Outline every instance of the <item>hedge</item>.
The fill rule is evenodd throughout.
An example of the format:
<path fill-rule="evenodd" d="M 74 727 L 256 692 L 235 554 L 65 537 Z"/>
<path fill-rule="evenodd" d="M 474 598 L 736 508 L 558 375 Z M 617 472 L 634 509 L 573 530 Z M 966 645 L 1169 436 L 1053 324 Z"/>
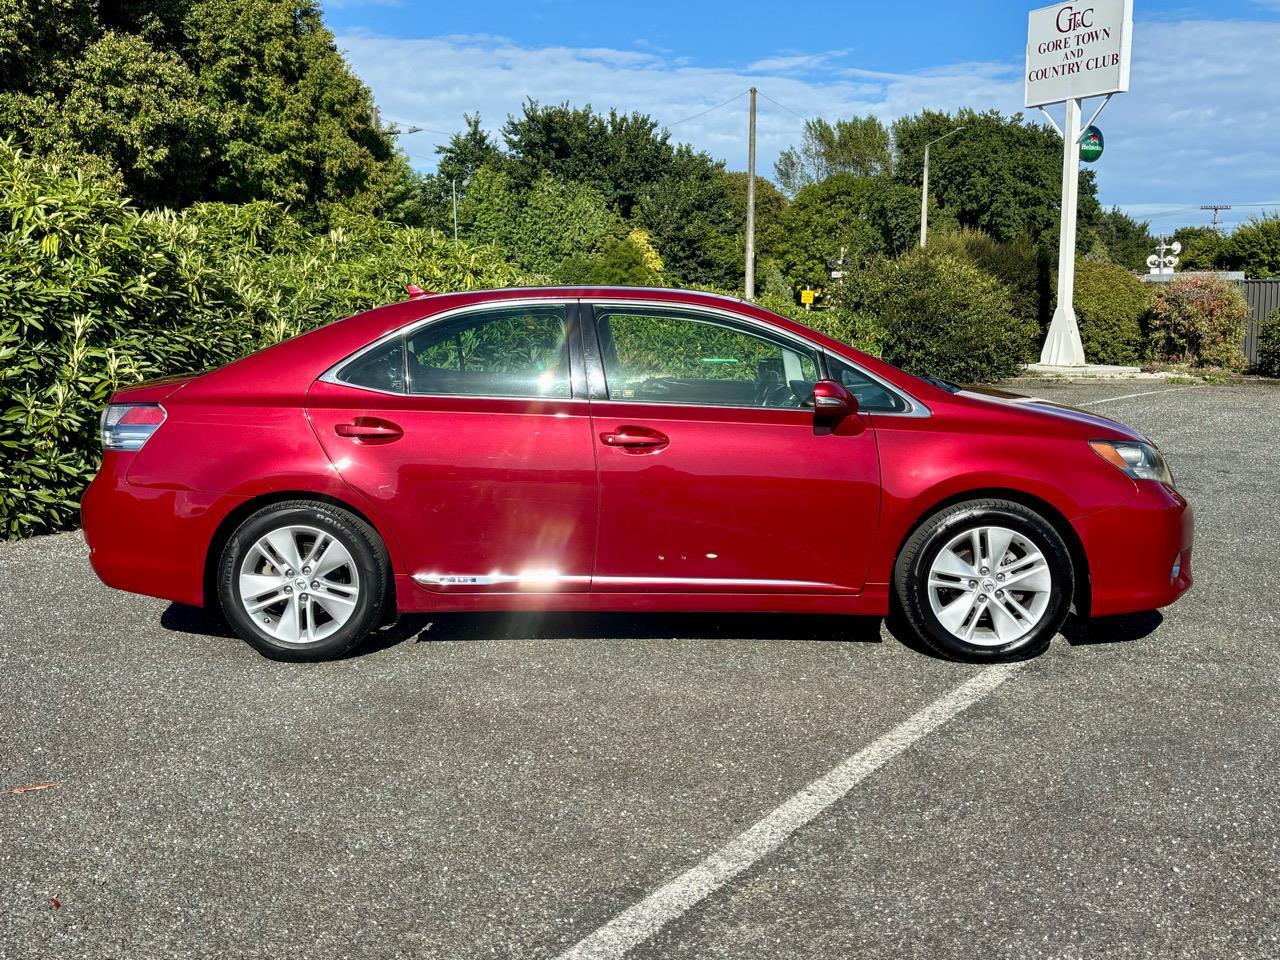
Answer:
<path fill-rule="evenodd" d="M 1257 347 L 1258 359 L 1256 372 L 1266 377 L 1280 377 L 1280 309 L 1278 309 L 1261 323 L 1258 333 Z"/>
<path fill-rule="evenodd" d="M 1143 354 L 1143 336 L 1142 323 L 1151 305 L 1151 289 L 1125 267 L 1109 263 L 1078 259 L 1076 266 L 1074 304 L 1085 355 L 1090 363 L 1128 365 L 1139 364 Z"/>
<path fill-rule="evenodd" d="M 402 297 L 409 281 L 429 289 L 459 289 L 516 285 L 542 279 L 519 274 L 494 248 L 457 245 L 443 236 L 352 215 L 338 220 L 329 232 L 313 236 L 285 208 L 267 203 L 195 206 L 181 213 L 140 213 L 108 185 L 24 154 L 0 140 L 0 536 L 9 539 L 63 528 L 75 522 L 80 496 L 98 465 L 97 421 L 101 408 L 119 387 L 150 377 L 208 369 L 323 323 Z"/>
<path fill-rule="evenodd" d="M 1189 276 L 1166 284 L 1154 294 L 1148 318 L 1148 348 L 1151 358 L 1157 361 L 1188 364 L 1198 367 L 1217 367 L 1241 371 L 1248 364 L 1241 348 L 1250 309 L 1238 285 L 1214 276 Z"/>

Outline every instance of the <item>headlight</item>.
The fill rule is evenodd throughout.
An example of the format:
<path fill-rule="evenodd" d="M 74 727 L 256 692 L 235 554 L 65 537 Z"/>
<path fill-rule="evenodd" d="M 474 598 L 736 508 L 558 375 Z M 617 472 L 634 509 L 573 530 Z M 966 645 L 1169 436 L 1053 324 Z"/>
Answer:
<path fill-rule="evenodd" d="M 1101 457 L 1135 479 L 1155 480 L 1170 486 L 1174 484 L 1173 478 L 1168 466 L 1159 450 L 1152 444 L 1134 441 L 1097 441 L 1090 441 L 1091 448 Z"/>

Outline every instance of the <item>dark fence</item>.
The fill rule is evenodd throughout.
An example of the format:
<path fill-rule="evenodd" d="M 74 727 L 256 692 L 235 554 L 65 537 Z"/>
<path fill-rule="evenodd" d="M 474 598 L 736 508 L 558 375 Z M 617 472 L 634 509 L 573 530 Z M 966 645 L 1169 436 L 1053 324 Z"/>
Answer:
<path fill-rule="evenodd" d="M 1280 308 L 1280 280 L 1241 280 L 1242 290 L 1250 307 L 1251 314 L 1247 329 L 1244 350 L 1251 366 L 1257 365 L 1258 360 L 1257 345 L 1259 328 L 1263 320 Z"/>

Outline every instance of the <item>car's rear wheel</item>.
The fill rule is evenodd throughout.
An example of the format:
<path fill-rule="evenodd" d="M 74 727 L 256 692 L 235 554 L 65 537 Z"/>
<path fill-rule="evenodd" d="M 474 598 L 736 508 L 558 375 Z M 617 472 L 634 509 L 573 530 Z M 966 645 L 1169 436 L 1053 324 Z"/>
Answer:
<path fill-rule="evenodd" d="M 1041 651 L 1065 620 L 1073 596 L 1074 574 L 1070 552 L 1056 528 L 1036 511 L 1015 502 L 994 499 L 963 502 L 944 509 L 924 522 L 906 541 L 895 567 L 895 588 L 901 614 L 909 628 L 934 650 L 953 659 L 992 660 Z"/>
<path fill-rule="evenodd" d="M 269 658 L 294 661 L 317 661 L 341 656 L 370 634 L 380 624 L 387 595 L 388 565 L 384 549 L 375 531 L 361 519 L 341 508 L 319 502 L 291 501 L 266 506 L 245 519 L 227 542 L 220 560 L 218 575 L 219 600 L 227 620 L 241 637 Z"/>

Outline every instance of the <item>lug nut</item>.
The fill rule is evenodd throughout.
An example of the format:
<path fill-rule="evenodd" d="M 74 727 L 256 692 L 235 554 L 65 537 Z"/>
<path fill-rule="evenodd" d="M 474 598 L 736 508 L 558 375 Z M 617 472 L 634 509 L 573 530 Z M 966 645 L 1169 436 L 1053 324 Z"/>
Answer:
<path fill-rule="evenodd" d="M 1002 590 L 997 590 L 995 594 L 996 598 L 1003 598 L 1004 596 L 1004 591 Z"/>
<path fill-rule="evenodd" d="M 309 575 L 311 572 L 311 567 L 306 565 L 303 569 L 304 576 L 305 575 Z"/>
<path fill-rule="evenodd" d="M 972 589 L 976 589 L 978 585 L 977 580 L 970 580 L 967 585 Z"/>
<path fill-rule="evenodd" d="M 1002 582 L 1006 579 L 1006 575 L 1002 573 L 996 576 L 997 581 Z"/>
<path fill-rule="evenodd" d="M 979 597 L 979 602 L 982 604 L 986 604 L 989 598 L 984 594 Z"/>
<path fill-rule="evenodd" d="M 989 572 L 989 568 L 987 566 L 983 566 L 980 571 L 982 575 L 986 576 Z"/>
<path fill-rule="evenodd" d="M 300 600 L 305 603 L 309 600 L 309 595 L 303 592 L 300 596 Z"/>
<path fill-rule="evenodd" d="M 284 589 L 286 594 L 292 594 L 294 587 L 286 585 Z"/>
<path fill-rule="evenodd" d="M 311 588 L 317 591 L 320 587 L 319 580 L 313 580 L 311 583 Z"/>
<path fill-rule="evenodd" d="M 286 569 L 286 571 L 285 575 L 288 577 L 293 577 L 295 572 L 291 569 Z"/>

